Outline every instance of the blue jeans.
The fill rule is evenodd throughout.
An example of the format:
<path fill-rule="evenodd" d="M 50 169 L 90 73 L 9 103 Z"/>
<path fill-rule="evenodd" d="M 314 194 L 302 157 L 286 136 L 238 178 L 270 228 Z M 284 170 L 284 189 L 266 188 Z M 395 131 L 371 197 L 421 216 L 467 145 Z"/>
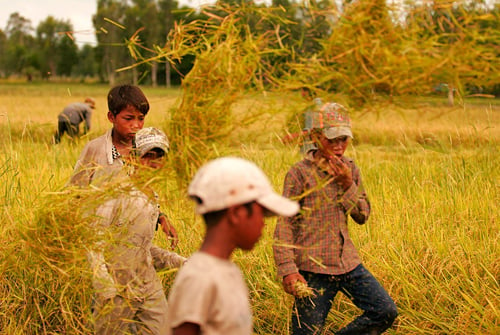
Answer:
<path fill-rule="evenodd" d="M 392 325 L 398 313 L 394 302 L 385 290 L 375 278 L 361 263 L 351 272 L 341 275 L 329 275 L 300 271 L 310 287 L 314 289 L 317 297 L 299 299 L 295 299 L 294 311 L 292 315 L 292 335 L 320 334 L 337 292 L 342 291 L 359 308 L 364 312 L 344 328 L 334 334 L 341 335 L 361 335 L 366 334 L 373 335 L 382 333 Z"/>

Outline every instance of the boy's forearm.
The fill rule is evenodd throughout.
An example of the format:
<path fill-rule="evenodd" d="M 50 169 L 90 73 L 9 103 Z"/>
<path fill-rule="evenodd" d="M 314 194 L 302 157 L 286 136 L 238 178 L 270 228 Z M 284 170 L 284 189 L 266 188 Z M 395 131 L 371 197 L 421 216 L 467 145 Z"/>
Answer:
<path fill-rule="evenodd" d="M 178 268 L 182 266 L 186 262 L 186 258 L 175 253 L 156 246 L 152 246 L 150 250 L 153 260 L 155 269 L 159 270 L 164 269 Z"/>
<path fill-rule="evenodd" d="M 280 263 L 279 264 L 277 260 L 277 276 L 280 277 L 284 277 L 291 274 L 298 273 L 299 270 L 296 265 L 293 261 L 288 261 Z"/>
<path fill-rule="evenodd" d="M 367 221 L 370 214 L 370 204 L 366 195 L 354 182 L 346 191 L 341 198 L 341 203 L 346 213 L 346 215 L 350 215 L 357 224 L 363 224 Z"/>
<path fill-rule="evenodd" d="M 274 233 L 273 253 L 278 272 L 278 276 L 282 277 L 288 274 L 294 273 L 298 271 L 298 269 L 294 261 L 293 238 L 292 226 L 294 218 L 279 217 Z"/>

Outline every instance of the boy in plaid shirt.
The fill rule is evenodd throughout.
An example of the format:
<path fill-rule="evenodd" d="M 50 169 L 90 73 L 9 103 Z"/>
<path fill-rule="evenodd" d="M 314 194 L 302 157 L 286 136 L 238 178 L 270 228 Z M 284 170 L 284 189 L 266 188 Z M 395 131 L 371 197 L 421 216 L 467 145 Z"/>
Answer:
<path fill-rule="evenodd" d="M 362 185 L 360 171 L 353 161 L 343 155 L 352 136 L 350 120 L 344 107 L 335 103 L 327 103 L 313 117 L 310 133 L 311 138 L 316 147 L 308 152 L 303 160 L 294 165 L 287 173 L 284 184 L 284 196 L 299 201 L 302 211 L 292 218 L 279 218 L 275 233 L 276 244 L 273 249 L 279 276 L 283 277 L 283 285 L 286 292 L 294 295 L 296 312 L 292 317 L 292 331 L 293 335 L 304 334 L 319 334 L 324 325 L 327 316 L 337 292 L 341 291 L 348 296 L 364 313 L 335 334 L 380 334 L 391 326 L 397 315 L 397 306 L 382 286 L 362 264 L 352 240 L 349 235 L 347 223 L 349 215 L 357 224 L 364 224 L 368 219 L 370 212 L 370 203 Z M 306 285 L 315 292 L 305 298 L 300 284 Z"/>

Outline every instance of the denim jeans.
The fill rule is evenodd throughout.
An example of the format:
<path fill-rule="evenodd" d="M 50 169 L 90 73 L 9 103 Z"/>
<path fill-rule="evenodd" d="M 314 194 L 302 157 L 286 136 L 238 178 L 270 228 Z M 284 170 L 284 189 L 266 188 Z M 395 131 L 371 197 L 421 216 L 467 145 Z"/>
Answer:
<path fill-rule="evenodd" d="M 368 334 L 373 335 L 382 333 L 392 325 L 397 315 L 396 305 L 386 291 L 375 278 L 361 263 L 355 269 L 348 273 L 340 275 L 329 275 L 300 271 L 310 287 L 314 289 L 317 297 L 295 299 L 294 311 L 292 315 L 292 335 L 320 334 L 337 292 L 342 291 L 363 313 L 344 328 L 334 334 L 341 335 L 353 334 L 358 335 Z"/>

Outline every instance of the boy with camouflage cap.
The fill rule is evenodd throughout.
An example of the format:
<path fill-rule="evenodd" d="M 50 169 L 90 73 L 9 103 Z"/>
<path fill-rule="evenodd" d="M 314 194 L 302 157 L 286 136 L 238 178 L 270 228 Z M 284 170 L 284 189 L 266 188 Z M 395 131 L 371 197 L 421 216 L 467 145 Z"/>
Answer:
<path fill-rule="evenodd" d="M 279 219 L 275 232 L 274 257 L 285 291 L 295 297 L 295 311 L 292 316 L 292 331 L 293 335 L 304 334 L 320 334 L 334 298 L 340 290 L 358 306 L 364 313 L 335 334 L 380 334 L 391 326 L 397 315 L 396 305 L 382 286 L 362 264 L 348 230 L 348 219 L 349 215 L 357 224 L 365 224 L 370 214 L 370 203 L 362 185 L 360 171 L 353 160 L 344 156 L 349 141 L 353 138 L 350 121 L 347 111 L 341 104 L 329 103 L 322 106 L 319 111 L 311 115 L 310 135 L 315 147 L 307 152 L 305 158 L 293 166 L 287 174 L 284 183 L 284 196 L 298 200 L 304 211 L 294 217 Z M 309 291 L 299 289 L 307 285 Z M 304 297 L 304 291 L 311 293 Z"/>
<path fill-rule="evenodd" d="M 166 334 L 166 314 L 167 304 L 161 281 L 157 275 L 156 270 L 175 268 L 179 267 L 187 260 L 179 255 L 156 246 L 152 243 L 157 225 L 159 213 L 158 195 L 141 180 L 146 169 L 157 169 L 162 167 L 169 145 L 167 137 L 161 130 L 154 128 L 145 128 L 137 132 L 135 141 L 136 145 L 135 155 L 138 162 L 129 179 L 115 186 L 111 192 L 117 192 L 117 196 L 98 207 L 96 212 L 97 224 L 104 237 L 111 235 L 110 239 L 103 240 L 89 252 L 89 259 L 94 273 L 95 303 L 94 307 L 95 327 L 96 334 L 122 334 L 131 332 L 145 334 Z"/>
<path fill-rule="evenodd" d="M 255 164 L 243 159 L 234 157 L 225 157 L 213 160 L 200 168 L 192 180 L 188 190 L 189 195 L 196 203 L 196 212 L 203 216 L 206 226 L 206 232 L 200 250 L 191 256 L 184 267 L 180 270 L 170 291 L 168 312 L 169 334 L 201 334 L 248 335 L 252 334 L 252 322 L 248 291 L 240 269 L 229 259 L 235 249 L 251 250 L 261 236 L 265 216 L 276 215 L 292 216 L 299 210 L 297 203 L 280 196 L 274 192 L 266 176 Z"/>

